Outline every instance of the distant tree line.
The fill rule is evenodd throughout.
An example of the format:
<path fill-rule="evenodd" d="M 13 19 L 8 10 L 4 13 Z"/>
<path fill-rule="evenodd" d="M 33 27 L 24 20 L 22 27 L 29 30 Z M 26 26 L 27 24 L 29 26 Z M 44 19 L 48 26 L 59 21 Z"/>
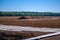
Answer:
<path fill-rule="evenodd" d="M 60 16 L 60 13 L 56 13 L 50 12 L 1 12 L 0 10 L 0 16 Z"/>

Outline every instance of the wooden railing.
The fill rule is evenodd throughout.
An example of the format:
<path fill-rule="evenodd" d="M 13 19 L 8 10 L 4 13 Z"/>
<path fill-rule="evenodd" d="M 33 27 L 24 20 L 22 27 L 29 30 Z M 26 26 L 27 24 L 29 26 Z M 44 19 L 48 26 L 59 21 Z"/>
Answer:
<path fill-rule="evenodd" d="M 58 35 L 60 35 L 60 32 L 55 32 L 57 33 L 52 33 L 44 35 L 39 36 L 26 39 L 22 39 L 25 40 L 37 40 L 46 38 Z"/>

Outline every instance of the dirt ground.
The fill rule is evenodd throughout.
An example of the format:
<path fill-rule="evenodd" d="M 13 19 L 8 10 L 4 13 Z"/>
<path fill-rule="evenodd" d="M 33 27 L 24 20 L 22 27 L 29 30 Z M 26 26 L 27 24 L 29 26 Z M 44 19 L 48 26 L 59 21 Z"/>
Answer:
<path fill-rule="evenodd" d="M 56 28 L 60 28 L 60 19 L 56 19 L 52 20 L 53 19 L 43 20 L 35 20 L 31 21 L 33 20 L 30 20 L 26 19 L 28 20 L 22 19 L 24 20 L 19 19 L 19 17 L 13 17 L 15 16 L 11 17 L 0 17 L 0 24 L 11 25 L 15 25 L 22 26 L 26 26 L 39 27 L 47 27 Z M 35 17 L 37 16 L 30 17 L 32 16 L 28 16 L 24 18 L 34 19 L 45 18 L 53 18 L 51 17 L 57 18 L 53 16 L 41 16 Z M 60 16 L 57 17 L 59 18 L 60 18 Z"/>
<path fill-rule="evenodd" d="M 12 25 L 25 26 L 38 27 L 42 27 L 55 28 L 60 28 L 60 19 L 53 20 L 51 19 L 50 18 L 52 18 L 52 16 L 41 16 L 35 17 L 36 16 L 32 17 L 29 16 L 30 17 L 26 16 L 28 17 L 24 17 L 27 18 L 27 20 L 25 20 L 24 18 L 23 20 L 19 19 L 21 17 L 14 17 L 16 16 L 11 17 L 7 16 L 9 17 L 4 16 L 6 17 L 0 17 L 0 24 L 8 25 Z M 22 39 L 29 38 L 41 35 L 47 34 L 49 33 L 41 32 L 32 32 L 28 31 L 30 32 L 20 31 L 21 32 L 17 31 L 8 31 L 0 30 L 0 39 L 3 40 L 18 40 Z M 38 39 L 41 40 L 60 40 L 60 35 L 56 35 L 58 36 L 48 37 L 50 38 Z M 28 19 L 38 19 L 40 18 L 49 18 L 48 20 L 34 20 L 32 21 L 33 20 L 28 20 Z M 58 18 L 60 18 L 59 16 Z M 55 18 L 55 17 L 54 16 L 54 18 Z"/>

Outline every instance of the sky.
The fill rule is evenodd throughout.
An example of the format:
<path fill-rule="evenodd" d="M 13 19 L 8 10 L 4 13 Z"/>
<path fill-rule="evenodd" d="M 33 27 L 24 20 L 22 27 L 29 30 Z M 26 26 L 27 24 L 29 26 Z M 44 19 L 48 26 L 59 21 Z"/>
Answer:
<path fill-rule="evenodd" d="M 0 0 L 0 11 L 27 11 L 40 12 L 60 12 L 60 0 Z"/>

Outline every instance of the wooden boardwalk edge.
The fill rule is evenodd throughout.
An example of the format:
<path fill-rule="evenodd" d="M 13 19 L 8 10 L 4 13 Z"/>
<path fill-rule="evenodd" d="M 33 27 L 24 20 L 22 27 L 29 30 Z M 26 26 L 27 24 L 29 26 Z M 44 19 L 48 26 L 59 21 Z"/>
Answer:
<path fill-rule="evenodd" d="M 44 35 L 39 36 L 26 39 L 22 39 L 25 40 L 31 40 L 42 39 L 50 37 L 57 35 L 60 35 L 60 32 L 55 32 L 57 33 L 52 33 Z"/>

